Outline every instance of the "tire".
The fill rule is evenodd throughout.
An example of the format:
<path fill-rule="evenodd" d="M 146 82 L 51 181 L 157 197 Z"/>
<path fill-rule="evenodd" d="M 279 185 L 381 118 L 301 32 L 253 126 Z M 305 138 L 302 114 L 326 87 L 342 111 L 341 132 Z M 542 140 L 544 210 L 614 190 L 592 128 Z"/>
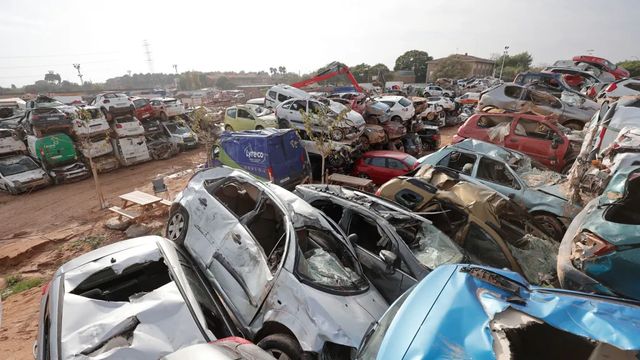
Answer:
<path fill-rule="evenodd" d="M 288 120 L 284 119 L 278 119 L 278 124 L 280 129 L 286 129 L 291 128 L 290 122 Z"/>
<path fill-rule="evenodd" d="M 262 130 L 265 128 L 263 126 L 259 125 L 255 127 L 255 130 Z"/>
<path fill-rule="evenodd" d="M 546 234 L 555 240 L 555 241 L 560 242 L 564 234 L 564 229 L 562 224 L 555 216 L 550 214 L 539 213 L 533 215 L 534 220 Z"/>
<path fill-rule="evenodd" d="M 234 131 L 233 127 L 232 126 L 227 124 L 226 126 L 225 124 L 225 131 Z"/>
<path fill-rule="evenodd" d="M 303 352 L 297 341 L 289 335 L 283 334 L 275 334 L 266 336 L 256 344 L 276 359 L 280 359 L 303 360 Z"/>
<path fill-rule="evenodd" d="M 436 114 L 432 112 L 426 115 L 428 116 L 426 117 L 428 121 L 432 121 L 436 119 Z"/>
<path fill-rule="evenodd" d="M 391 120 L 391 121 L 395 121 L 401 123 L 402 123 L 402 118 L 399 116 L 396 115 L 392 117 Z"/>
<path fill-rule="evenodd" d="M 186 237 L 188 222 L 189 218 L 188 214 L 184 208 L 179 207 L 177 211 L 173 212 L 170 216 L 166 226 L 165 233 L 165 237 L 179 245 L 183 245 Z"/>
<path fill-rule="evenodd" d="M 570 129 L 575 130 L 581 130 L 584 128 L 584 124 L 580 122 L 572 120 L 566 122 L 562 125 Z"/>

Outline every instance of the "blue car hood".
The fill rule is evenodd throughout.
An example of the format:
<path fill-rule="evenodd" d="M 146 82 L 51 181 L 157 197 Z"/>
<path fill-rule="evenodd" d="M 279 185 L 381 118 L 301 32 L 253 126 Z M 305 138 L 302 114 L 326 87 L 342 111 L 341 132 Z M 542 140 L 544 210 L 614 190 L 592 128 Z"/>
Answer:
<path fill-rule="evenodd" d="M 563 191 L 562 193 L 560 186 L 556 185 L 542 185 L 544 186 L 540 186 L 533 188 L 535 189 L 556 197 L 565 201 L 567 201 L 566 195 Z"/>
<path fill-rule="evenodd" d="M 623 350 L 640 350 L 640 306 L 622 302 L 610 298 L 563 290 L 542 288 L 530 286 L 520 275 L 509 271 L 469 265 L 442 265 L 432 272 L 416 286 L 396 315 L 382 343 L 378 359 L 396 358 L 413 359 L 442 359 L 447 358 L 496 359 L 494 343 L 500 346 L 497 335 L 501 326 L 508 328 L 526 327 L 525 323 L 514 325 L 513 319 L 527 318 L 577 336 L 612 345 Z M 518 314 L 504 323 L 513 322 L 508 325 L 498 323 L 499 318 L 503 319 L 505 314 Z"/>

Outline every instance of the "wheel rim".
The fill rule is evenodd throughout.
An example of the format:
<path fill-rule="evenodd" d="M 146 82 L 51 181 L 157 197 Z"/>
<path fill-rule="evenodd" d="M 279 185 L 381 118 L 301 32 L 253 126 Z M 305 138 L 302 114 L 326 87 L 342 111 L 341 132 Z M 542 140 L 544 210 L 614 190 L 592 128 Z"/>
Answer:
<path fill-rule="evenodd" d="M 176 213 L 170 220 L 167 229 L 167 235 L 170 240 L 174 240 L 178 239 L 181 235 L 185 224 L 184 216 L 180 213 Z"/>
<path fill-rule="evenodd" d="M 278 349 L 265 349 L 268 353 L 276 359 L 281 360 L 291 360 L 291 358 L 282 351 Z"/>
<path fill-rule="evenodd" d="M 225 130 L 229 131 L 233 131 L 233 129 L 230 125 L 226 125 L 225 128 Z"/>

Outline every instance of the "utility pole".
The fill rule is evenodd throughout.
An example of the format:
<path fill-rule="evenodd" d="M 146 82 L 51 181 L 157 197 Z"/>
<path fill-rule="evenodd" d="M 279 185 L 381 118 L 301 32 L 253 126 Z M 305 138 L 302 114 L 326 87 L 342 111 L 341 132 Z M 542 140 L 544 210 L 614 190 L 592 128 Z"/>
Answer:
<path fill-rule="evenodd" d="M 176 75 L 178 75 L 177 67 L 178 65 L 177 64 L 173 64 L 173 67 L 175 71 Z"/>
<path fill-rule="evenodd" d="M 146 61 L 148 65 L 149 71 L 151 73 L 155 72 L 153 70 L 153 64 L 151 56 L 150 46 L 147 40 L 144 40 L 143 43 L 144 49 L 145 47 Z"/>
<path fill-rule="evenodd" d="M 506 58 L 506 57 L 508 53 L 509 46 L 508 45 L 504 47 L 503 57 L 500 71 L 499 78 L 500 79 L 502 79 L 503 70 Z"/>
<path fill-rule="evenodd" d="M 84 83 L 83 82 L 83 75 L 81 74 L 80 67 L 82 65 L 78 64 L 73 64 L 73 67 L 77 70 L 78 74 L 78 78 L 79 76 L 81 83 L 81 87 Z"/>

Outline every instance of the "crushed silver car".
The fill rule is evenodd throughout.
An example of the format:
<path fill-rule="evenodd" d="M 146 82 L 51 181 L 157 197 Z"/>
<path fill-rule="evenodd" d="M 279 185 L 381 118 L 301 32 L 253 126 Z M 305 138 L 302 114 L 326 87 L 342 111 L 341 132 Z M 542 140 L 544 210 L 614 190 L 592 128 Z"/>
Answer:
<path fill-rule="evenodd" d="M 246 330 L 249 339 L 277 357 L 284 354 L 290 359 L 300 359 L 303 353 L 323 356 L 332 359 L 349 358 L 351 351 L 357 347 L 369 325 L 380 317 L 388 304 L 364 276 L 354 250 L 343 232 L 333 221 L 292 193 L 276 185 L 259 181 L 246 172 L 225 167 L 217 167 L 197 172 L 172 205 L 166 231 L 167 237 L 184 246 L 221 296 L 230 312 L 239 320 L 241 329 Z"/>
<path fill-rule="evenodd" d="M 171 242 L 158 236 L 147 236 L 115 243 L 85 254 L 68 262 L 58 269 L 50 282 L 43 290 L 39 316 L 39 327 L 34 352 L 35 359 L 156 359 L 187 346 L 241 334 L 232 324 L 206 283 L 202 281 L 190 259 Z"/>

